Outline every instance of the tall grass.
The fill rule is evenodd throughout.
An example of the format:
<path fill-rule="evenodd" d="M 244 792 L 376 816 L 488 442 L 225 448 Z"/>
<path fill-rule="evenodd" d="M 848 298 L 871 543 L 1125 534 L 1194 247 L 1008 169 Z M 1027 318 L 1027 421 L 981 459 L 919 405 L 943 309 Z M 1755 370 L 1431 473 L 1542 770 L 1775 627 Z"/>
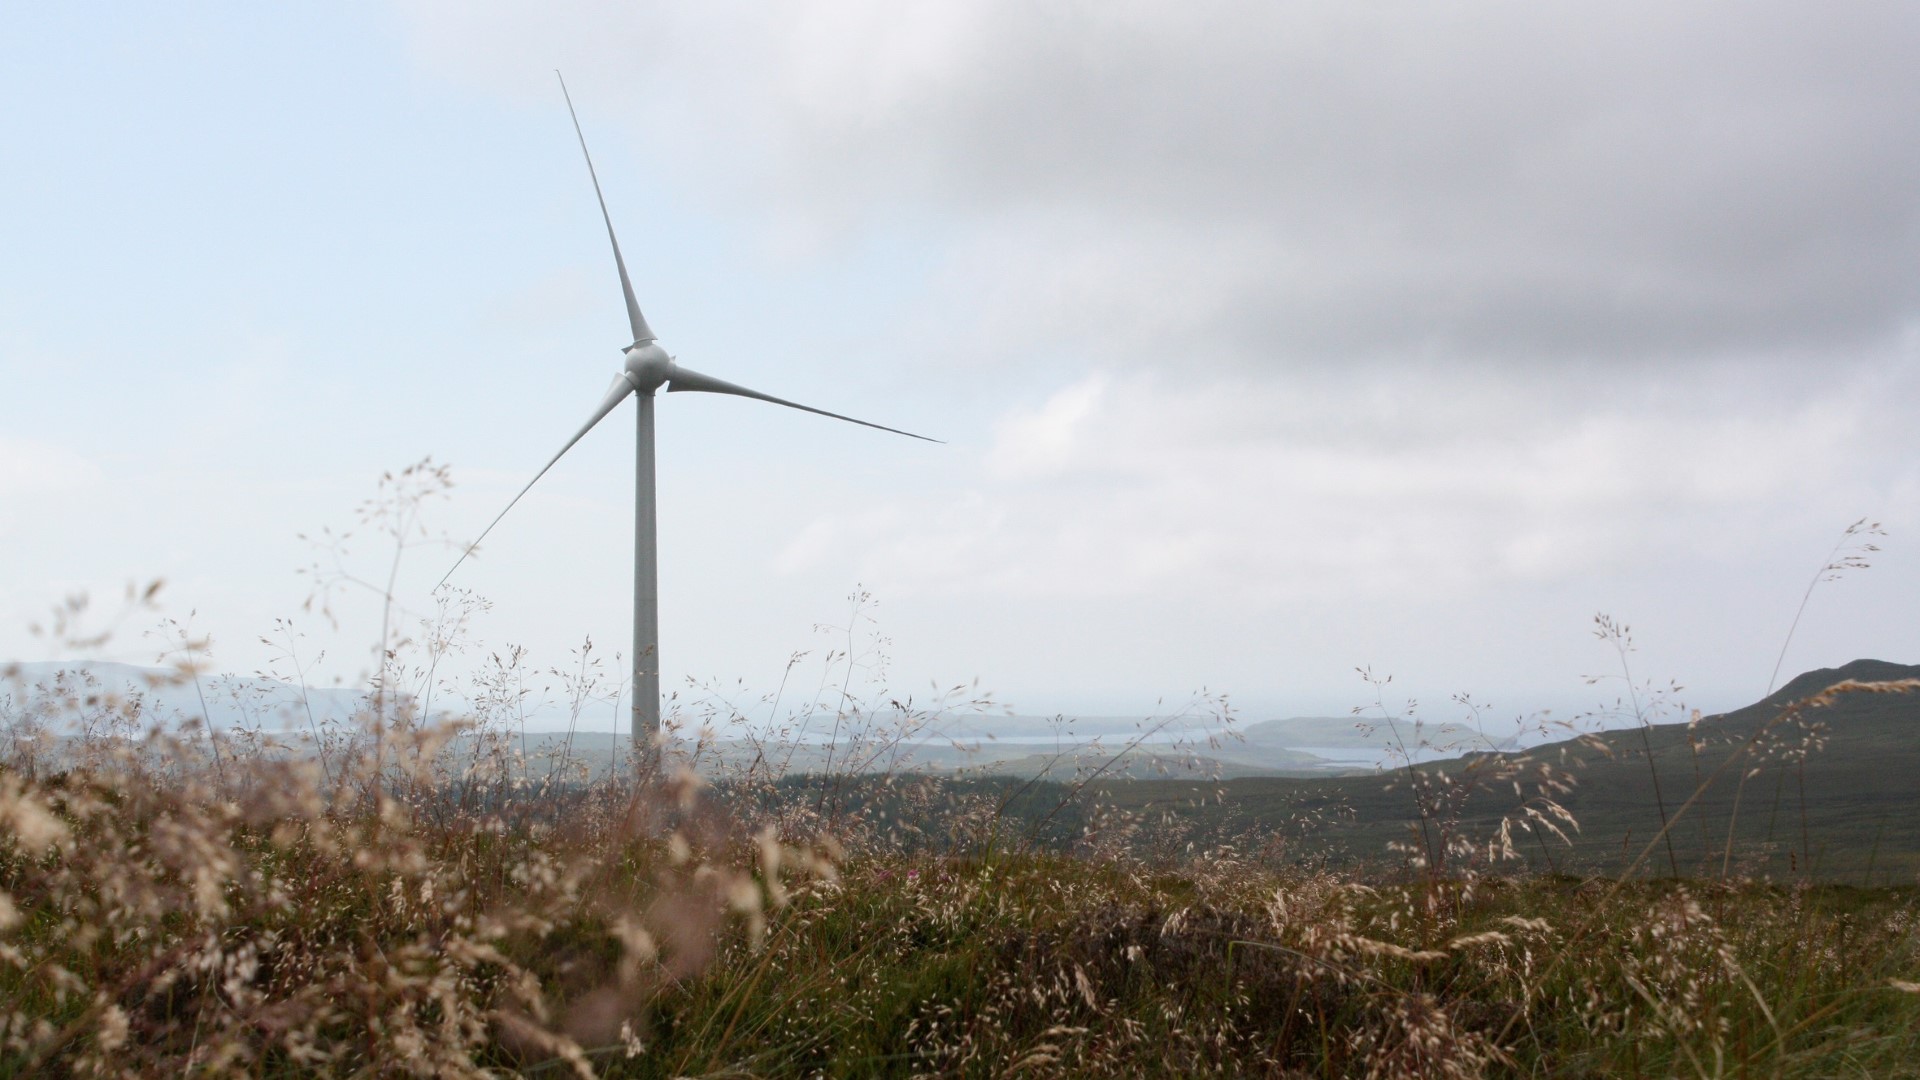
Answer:
<path fill-rule="evenodd" d="M 328 789 L 315 763 L 234 755 L 224 778 L 194 747 L 142 739 L 54 773 L 0 773 L 6 852 L 0 859 L 0 1070 L 8 1074 L 473 1075 L 561 1070 L 579 1075 L 1243 1075 L 1269 1072 L 1332 1076 L 1619 1075 L 1910 1075 L 1920 1043 L 1916 891 L 1750 882 L 1441 875 L 1366 877 L 1294 868 L 1224 848 L 1173 861 L 1090 844 L 1058 853 L 980 844 L 990 819 L 951 821 L 964 835 L 943 851 L 894 845 L 880 820 L 845 820 L 846 841 L 780 824 L 813 821 L 807 797 L 745 811 L 702 793 L 689 773 L 672 782 L 605 780 L 528 799 L 503 782 L 480 797 L 450 774 L 394 774 L 373 784 L 371 752 L 335 762 L 348 782 Z M 387 743 L 411 760 L 410 737 Z"/>

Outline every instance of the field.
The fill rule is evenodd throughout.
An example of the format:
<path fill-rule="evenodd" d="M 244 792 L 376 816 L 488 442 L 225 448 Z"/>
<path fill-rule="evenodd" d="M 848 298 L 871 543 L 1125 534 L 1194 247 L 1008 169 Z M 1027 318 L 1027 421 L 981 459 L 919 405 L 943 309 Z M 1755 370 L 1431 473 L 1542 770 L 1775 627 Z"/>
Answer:
<path fill-rule="evenodd" d="M 106 728 L 53 754 L 25 716 L 10 715 L 0 803 L 0 1075 L 1098 1076 L 1750 1076 L 1920 1075 L 1920 891 L 1914 887 L 1913 704 L 1899 669 L 1818 673 L 1728 718 L 1617 733 L 1524 756 L 1482 756 L 1393 776 L 1310 780 L 941 779 L 907 773 L 786 776 L 753 769 L 713 784 L 669 763 L 648 774 L 531 770 L 506 732 L 435 730 L 399 718 L 344 735 L 319 757 Z M 1871 679 L 1855 689 L 1821 690 L 1833 676 Z"/>

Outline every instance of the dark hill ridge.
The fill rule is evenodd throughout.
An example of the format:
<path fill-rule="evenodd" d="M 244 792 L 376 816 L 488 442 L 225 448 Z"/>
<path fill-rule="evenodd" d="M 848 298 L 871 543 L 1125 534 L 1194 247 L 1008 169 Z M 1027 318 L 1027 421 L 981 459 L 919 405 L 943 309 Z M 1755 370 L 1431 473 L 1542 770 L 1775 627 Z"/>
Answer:
<path fill-rule="evenodd" d="M 1865 659 L 1800 675 L 1760 702 L 1692 724 L 1680 723 L 1608 731 L 1505 755 L 1487 754 L 1418 768 L 1458 780 L 1485 773 L 1494 761 L 1547 762 L 1570 769 L 1578 783 L 1560 801 L 1581 823 L 1572 848 L 1516 836 L 1529 865 L 1538 870 L 1617 871 L 1661 834 L 1663 814 L 1674 823 L 1642 868 L 1655 873 L 1718 874 L 1721 869 L 1785 876 L 1810 866 L 1820 876 L 1913 884 L 1920 875 L 1920 693 L 1843 693 L 1821 707 L 1784 715 L 1782 709 L 1843 681 L 1885 682 L 1920 678 L 1920 666 Z M 1311 845 L 1357 858 L 1381 858 L 1389 841 L 1418 836 L 1419 823 L 1403 772 L 1398 778 L 1378 776 L 1299 780 L 1241 779 L 1204 787 L 1172 781 L 1116 784 L 1104 788 L 1111 801 L 1133 809 L 1179 806 L 1222 832 L 1276 827 L 1305 813 L 1344 807 L 1352 814 L 1318 828 Z M 1517 804 L 1510 783 L 1477 791 L 1461 818 L 1467 835 L 1487 837 Z M 1204 798 L 1218 792 L 1226 797 L 1209 808 Z M 1681 807 L 1701 788 L 1702 796 L 1681 814 Z"/>
<path fill-rule="evenodd" d="M 1673 851 L 1663 842 L 1654 856 L 1664 868 L 1695 874 L 1747 862 L 1779 873 L 1806 867 L 1842 876 L 1889 873 L 1911 885 L 1920 871 L 1920 693 L 1843 692 L 1823 705 L 1795 712 L 1790 707 L 1846 680 L 1869 683 L 1920 679 L 1920 667 L 1863 658 L 1835 668 L 1806 672 L 1754 705 L 1704 719 L 1695 727 L 1677 724 L 1609 732 L 1600 738 L 1612 759 L 1590 760 L 1568 805 L 1583 822 L 1582 850 L 1590 857 L 1607 844 L 1627 842 L 1635 853 L 1659 831 L 1660 819 L 1645 751 L 1650 744 L 1668 813 L 1676 811 L 1703 782 L 1712 782 L 1695 806 L 1669 831 Z M 1633 845 L 1627 831 L 1644 839 Z"/>
<path fill-rule="evenodd" d="M 1810 696 L 1844 681 L 1877 682 L 1920 678 L 1920 665 L 1906 665 L 1873 659 L 1858 659 L 1836 668 L 1821 668 L 1801 674 L 1760 702 L 1736 712 L 1746 712 L 1768 706 L 1775 707 Z"/>

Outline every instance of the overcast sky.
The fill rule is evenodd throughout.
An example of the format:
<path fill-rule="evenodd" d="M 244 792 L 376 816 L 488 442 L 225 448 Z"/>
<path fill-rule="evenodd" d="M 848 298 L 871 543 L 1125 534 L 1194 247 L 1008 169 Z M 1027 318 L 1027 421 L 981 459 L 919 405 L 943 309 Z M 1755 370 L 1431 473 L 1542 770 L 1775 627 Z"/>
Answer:
<path fill-rule="evenodd" d="M 26 625 L 62 595 L 164 576 L 169 611 L 211 634 L 219 667 L 250 672 L 273 657 L 256 639 L 289 616 L 343 678 L 366 668 L 379 610 L 344 601 L 338 630 L 301 610 L 317 530 L 347 527 L 381 474 L 431 454 L 458 482 L 428 524 L 470 538 L 593 409 L 627 344 L 618 284 L 552 69 L 565 69 L 651 324 L 687 365 L 760 390 L 949 440 L 939 447 L 737 399 L 677 394 L 659 404 L 663 659 L 666 680 L 744 680 L 749 699 L 868 588 L 899 692 L 976 678 L 1022 712 L 1144 713 L 1203 687 L 1230 693 L 1250 716 L 1338 711 L 1371 698 L 1353 668 L 1369 664 L 1443 718 L 1460 690 L 1508 715 L 1599 701 L 1580 676 L 1615 669 L 1589 630 L 1598 611 L 1634 626 L 1639 675 L 1678 680 L 1709 710 L 1758 697 L 1809 579 L 1848 522 L 1867 515 L 1890 530 L 1872 569 L 1817 589 L 1785 664 L 1789 672 L 1864 657 L 1920 661 L 1920 423 L 1920 9 L 1904 3 L 899 3 L 662 5 L 570 2 L 322 5 L 37 5 L 10 12 L 0 51 L 0 656 L 46 657 Z M 589 634 L 604 653 L 627 648 L 631 529 L 631 407 L 584 441 L 503 524 L 457 580 L 491 600 L 477 639 L 557 665 Z M 397 594 L 416 613 L 450 559 L 424 547 L 402 559 Z M 383 578 L 389 553 L 361 542 L 348 565 Z M 150 660 L 137 624 L 108 651 Z"/>

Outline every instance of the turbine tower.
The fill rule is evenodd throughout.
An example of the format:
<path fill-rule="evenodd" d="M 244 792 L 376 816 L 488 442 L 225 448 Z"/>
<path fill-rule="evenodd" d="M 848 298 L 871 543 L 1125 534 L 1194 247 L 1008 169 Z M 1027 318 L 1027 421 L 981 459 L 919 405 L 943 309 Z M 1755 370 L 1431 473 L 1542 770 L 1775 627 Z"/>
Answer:
<path fill-rule="evenodd" d="M 661 346 L 638 305 L 577 116 L 562 78 L 561 85 L 607 229 L 623 294 L 633 342 L 623 349 L 624 365 L 594 413 L 465 550 L 440 583 L 444 583 L 501 519 L 561 457 L 630 395 L 637 398 L 632 684 L 632 735 L 638 752 L 650 744 L 660 725 L 660 688 L 654 425 L 656 391 L 717 393 L 749 398 L 931 442 L 942 441 L 786 400 L 691 370 L 678 364 Z"/>

